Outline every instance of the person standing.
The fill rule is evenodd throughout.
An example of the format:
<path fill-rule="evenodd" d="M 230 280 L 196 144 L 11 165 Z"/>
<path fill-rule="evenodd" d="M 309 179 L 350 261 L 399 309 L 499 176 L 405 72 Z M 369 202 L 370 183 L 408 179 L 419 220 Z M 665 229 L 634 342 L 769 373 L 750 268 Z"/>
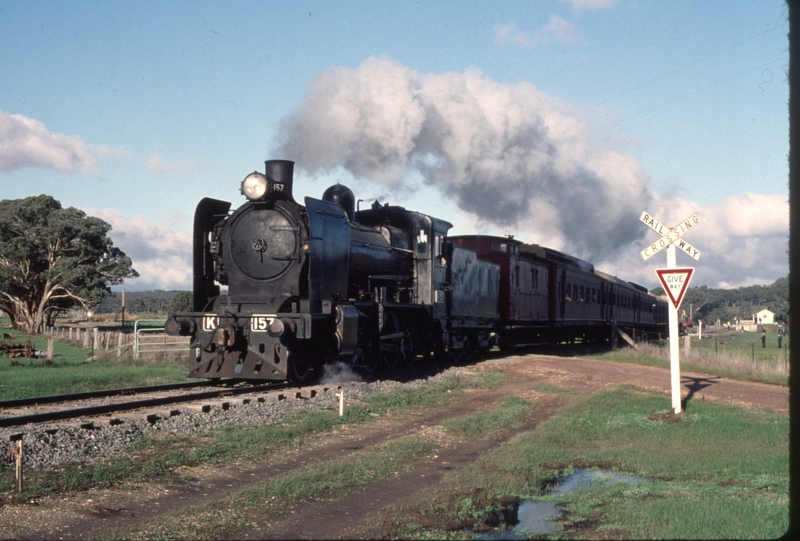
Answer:
<path fill-rule="evenodd" d="M 762 332 L 761 340 L 762 342 L 762 347 L 765 348 L 766 346 L 766 332 L 765 328 Z"/>

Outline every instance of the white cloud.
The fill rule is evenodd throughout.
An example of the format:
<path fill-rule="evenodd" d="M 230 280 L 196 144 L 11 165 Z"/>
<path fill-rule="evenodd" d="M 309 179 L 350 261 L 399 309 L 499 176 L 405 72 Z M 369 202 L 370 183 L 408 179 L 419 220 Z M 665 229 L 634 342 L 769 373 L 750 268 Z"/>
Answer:
<path fill-rule="evenodd" d="M 0 110 L 0 171 L 7 171 L 24 167 L 36 167 L 71 173 L 96 173 L 97 164 L 92 152 L 92 147 L 77 136 L 69 136 L 49 131 L 42 122 L 17 114 L 10 114 Z"/>
<path fill-rule="evenodd" d="M 113 226 L 109 236 L 115 245 L 131 258 L 133 266 L 141 276 L 126 283 L 132 290 L 150 290 L 154 289 L 171 290 L 192 290 L 192 239 L 189 233 L 179 230 L 174 223 L 169 221 L 158 224 L 150 224 L 141 217 L 127 218 L 121 215 L 118 211 L 110 209 L 88 209 L 86 213 L 104 220 Z"/>
<path fill-rule="evenodd" d="M 184 160 L 179 162 L 168 162 L 159 153 L 154 153 L 149 156 L 147 162 L 147 168 L 149 172 L 161 176 L 180 176 L 199 171 L 201 165 L 193 159 Z"/>
<path fill-rule="evenodd" d="M 548 21 L 541 31 L 542 35 L 548 38 L 551 37 L 558 43 L 565 43 L 582 42 L 586 41 L 581 35 L 577 27 L 574 23 L 565 20 L 553 13 Z"/>
<path fill-rule="evenodd" d="M 570 5 L 575 13 L 581 13 L 584 11 L 599 11 L 613 8 L 620 2 L 617 0 L 560 0 L 564 3 Z"/>
<path fill-rule="evenodd" d="M 98 156 L 103 158 L 112 157 L 120 157 L 129 158 L 134 156 L 133 153 L 125 149 L 119 147 L 113 148 L 109 147 L 106 145 L 92 145 L 92 150 L 94 154 Z"/>
<path fill-rule="evenodd" d="M 516 22 L 512 21 L 504 25 L 497 25 L 495 28 L 495 42 L 501 44 L 512 43 L 524 47 L 528 47 L 532 45 L 534 40 L 531 34 L 520 31 L 516 26 Z"/>
<path fill-rule="evenodd" d="M 512 21 L 504 25 L 496 25 L 495 30 L 495 42 L 501 45 L 512 44 L 526 48 L 549 44 L 554 42 L 559 43 L 583 43 L 588 42 L 580 33 L 576 25 L 563 19 L 556 14 L 552 14 L 547 23 L 540 30 L 533 32 L 526 32 L 517 28 L 516 23 Z"/>

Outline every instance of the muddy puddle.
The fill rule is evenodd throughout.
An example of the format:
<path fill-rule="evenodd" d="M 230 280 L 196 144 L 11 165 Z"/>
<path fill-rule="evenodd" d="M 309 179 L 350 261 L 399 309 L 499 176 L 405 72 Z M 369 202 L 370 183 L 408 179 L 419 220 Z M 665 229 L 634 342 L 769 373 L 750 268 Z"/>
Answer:
<path fill-rule="evenodd" d="M 555 526 L 553 521 L 558 518 L 562 510 L 555 502 L 539 500 L 522 500 L 516 513 L 518 522 L 514 526 L 503 531 L 491 531 L 480 534 L 477 539 L 490 540 L 515 540 L 524 539 L 533 535 L 555 535 L 559 533 Z M 578 469 L 572 474 L 561 479 L 548 495 L 556 496 L 584 488 L 595 486 L 606 486 L 621 482 L 633 485 L 646 481 L 646 479 L 603 470 L 590 470 Z"/>

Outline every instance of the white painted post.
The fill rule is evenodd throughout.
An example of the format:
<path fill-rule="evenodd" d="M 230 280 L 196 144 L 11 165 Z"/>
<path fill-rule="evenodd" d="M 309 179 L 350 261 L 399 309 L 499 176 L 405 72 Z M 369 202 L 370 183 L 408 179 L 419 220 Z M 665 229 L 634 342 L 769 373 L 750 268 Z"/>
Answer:
<path fill-rule="evenodd" d="M 669 303 L 670 364 L 671 374 L 672 409 L 675 414 L 681 413 L 680 371 L 679 364 L 679 341 L 678 310 L 673 303 Z M 676 268 L 676 248 L 672 243 L 667 249 L 667 268 L 672 269 Z"/>
<path fill-rule="evenodd" d="M 344 415 L 344 390 L 340 390 L 342 391 L 340 393 L 336 393 L 335 396 L 339 398 L 339 415 L 340 417 Z"/>

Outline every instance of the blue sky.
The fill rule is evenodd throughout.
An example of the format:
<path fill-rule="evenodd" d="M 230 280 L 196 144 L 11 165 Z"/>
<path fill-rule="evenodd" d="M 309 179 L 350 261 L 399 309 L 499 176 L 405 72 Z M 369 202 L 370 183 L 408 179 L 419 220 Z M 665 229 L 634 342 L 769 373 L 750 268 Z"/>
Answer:
<path fill-rule="evenodd" d="M 0 1 L 0 200 L 45 194 L 111 222 L 113 242 L 132 257 L 141 277 L 128 283 L 131 289 L 188 289 L 191 283 L 190 234 L 194 206 L 205 195 L 240 204 L 239 182 L 269 158 L 296 159 L 295 197 L 317 196 L 337 180 L 353 188 L 358 199 L 379 199 L 445 218 L 456 224 L 452 232 L 506 234 L 585 257 L 600 269 L 651 287 L 657 285 L 654 268 L 666 266 L 665 255 L 644 262 L 638 252 L 658 237 L 637 220 L 644 209 L 669 226 L 696 212 L 704 221 L 685 238 L 704 253 L 698 263 L 679 253 L 678 264 L 696 266 L 692 285 L 724 287 L 769 283 L 787 274 L 788 199 L 788 29 L 786 6 L 778 0 L 720 2 L 624 0 L 401 2 L 41 2 Z"/>

